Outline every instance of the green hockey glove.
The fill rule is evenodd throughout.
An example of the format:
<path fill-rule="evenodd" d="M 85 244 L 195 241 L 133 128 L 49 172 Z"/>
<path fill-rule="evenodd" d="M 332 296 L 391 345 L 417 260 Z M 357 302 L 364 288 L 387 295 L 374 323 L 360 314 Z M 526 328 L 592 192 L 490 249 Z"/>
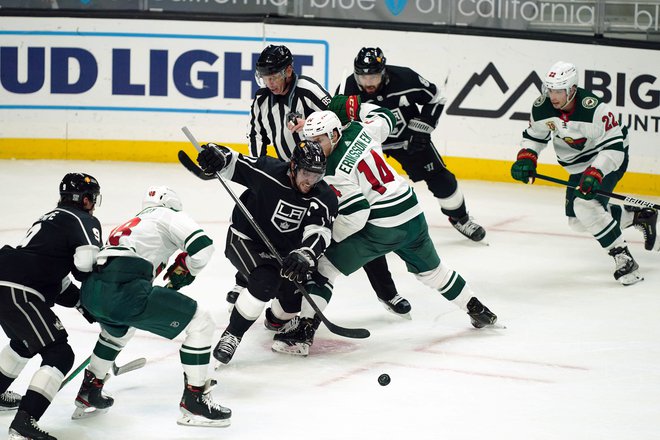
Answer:
<path fill-rule="evenodd" d="M 336 114 L 339 118 L 343 126 L 354 120 L 359 119 L 359 111 L 361 100 L 358 95 L 336 95 L 331 100 L 328 109 Z"/>
<path fill-rule="evenodd" d="M 513 179 L 518 180 L 524 183 L 534 183 L 535 179 L 532 174 L 536 173 L 537 159 L 538 156 L 536 152 L 530 149 L 521 149 L 518 153 L 516 162 L 514 162 L 511 168 L 511 175 Z"/>
<path fill-rule="evenodd" d="M 583 172 L 578 186 L 575 190 L 575 195 L 580 198 L 591 200 L 597 196 L 597 192 L 600 188 L 602 183 L 603 175 L 601 171 L 593 167 L 589 167 Z"/>

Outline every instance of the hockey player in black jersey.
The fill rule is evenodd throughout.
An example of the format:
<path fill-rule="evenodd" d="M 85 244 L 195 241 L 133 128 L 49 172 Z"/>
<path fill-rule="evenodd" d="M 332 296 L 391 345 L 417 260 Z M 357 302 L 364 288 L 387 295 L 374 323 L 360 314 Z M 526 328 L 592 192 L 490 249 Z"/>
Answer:
<path fill-rule="evenodd" d="M 354 75 L 349 76 L 336 90 L 336 94 L 360 96 L 362 102 L 373 103 L 393 111 L 398 123 L 383 146 L 383 152 L 397 160 L 413 182 L 424 180 L 432 194 L 438 199 L 441 209 L 455 229 L 468 238 L 474 241 L 481 241 L 485 237 L 486 231 L 471 219 L 468 213 L 462 192 L 453 173 L 449 171 L 431 140 L 431 134 L 437 125 L 446 100 L 442 95 L 440 89 L 410 68 L 397 66 L 386 65 L 386 58 L 380 48 L 364 47 L 359 52 L 354 61 Z"/>
<path fill-rule="evenodd" d="M 269 45 L 262 52 L 256 63 L 256 76 L 262 88 L 258 90 L 253 101 L 248 135 L 250 155 L 255 156 L 266 155 L 267 144 L 272 144 L 279 160 L 289 161 L 296 144 L 302 140 L 300 132 L 307 116 L 315 111 L 326 110 L 330 102 L 330 96 L 324 88 L 311 78 L 303 75 L 296 75 L 293 68 L 294 58 L 287 46 Z M 378 298 L 388 310 L 400 316 L 408 318 L 411 307 L 409 302 L 398 294 L 386 261 L 385 257 L 379 257 L 365 265 L 364 269 Z M 276 299 L 267 312 L 266 326 L 276 326 L 285 314 Z M 227 301 L 234 304 L 240 292 L 246 287 L 247 283 L 239 273 L 236 278 L 237 284 L 227 295 Z"/>
<path fill-rule="evenodd" d="M 331 98 L 328 92 L 313 78 L 303 75 L 298 75 L 294 70 L 294 59 L 290 50 L 285 45 L 268 45 L 261 53 L 256 63 L 255 77 L 261 87 L 256 93 L 252 103 L 247 136 L 250 155 L 255 157 L 267 155 L 267 145 L 273 145 L 278 158 L 288 162 L 296 145 L 303 139 L 299 132 L 307 115 L 315 111 L 326 110 Z M 247 281 L 237 272 L 235 286 L 227 295 L 227 301 L 231 304 L 235 303 L 238 296 L 247 286 Z M 275 300 L 272 306 L 276 314 L 282 315 L 282 310 Z M 269 307 L 268 313 L 273 313 Z"/>
<path fill-rule="evenodd" d="M 200 166 L 207 174 L 214 175 L 217 171 L 224 177 L 247 187 L 239 198 L 283 259 L 281 266 L 240 209 L 234 209 L 227 237 L 225 255 L 247 280 L 247 290 L 240 294 L 231 313 L 229 325 L 222 335 L 213 352 L 215 358 L 225 364 L 231 360 L 244 334 L 263 311 L 268 301 L 277 298 L 286 314 L 285 319 L 291 319 L 300 309 L 300 295 L 295 293 L 295 285 L 292 281 L 303 282 L 315 267 L 318 260 L 330 243 L 332 223 L 337 215 L 337 196 L 323 179 L 326 167 L 326 158 L 320 145 L 313 141 L 303 141 L 293 149 L 291 161 L 284 162 L 268 156 L 255 158 L 247 157 L 215 144 L 205 145 L 197 158 Z"/>
<path fill-rule="evenodd" d="M 70 273 L 80 282 L 91 272 L 101 243 L 101 225 L 93 215 L 94 209 L 100 202 L 100 187 L 96 179 L 85 173 L 70 173 L 65 175 L 60 184 L 60 200 L 55 209 L 45 214 L 33 224 L 17 248 L 6 245 L 0 250 L 0 324 L 11 341 L 0 353 L 0 406 L 4 409 L 19 409 L 9 428 L 9 439 L 56 440 L 53 436 L 42 430 L 37 423 L 52 402 L 66 374 L 74 364 L 74 353 L 67 340 L 68 334 L 52 309 L 55 303 L 67 307 L 76 307 L 83 312 L 79 302 L 80 290 L 71 282 Z M 39 354 L 42 359 L 41 367 L 34 373 L 27 391 L 23 398 L 7 390 L 31 358 Z"/>

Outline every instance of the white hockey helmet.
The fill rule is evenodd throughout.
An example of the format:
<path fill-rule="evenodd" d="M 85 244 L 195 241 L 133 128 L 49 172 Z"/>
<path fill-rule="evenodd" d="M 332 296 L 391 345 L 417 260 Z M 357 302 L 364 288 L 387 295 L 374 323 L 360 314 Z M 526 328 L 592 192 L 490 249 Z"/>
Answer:
<path fill-rule="evenodd" d="M 150 186 L 146 192 L 142 202 L 143 209 L 149 207 L 161 206 L 178 211 L 182 211 L 182 203 L 176 192 L 167 186 Z"/>
<path fill-rule="evenodd" d="M 547 94 L 549 89 L 556 90 L 566 90 L 568 96 L 570 97 L 572 87 L 578 85 L 578 73 L 574 64 L 562 61 L 559 61 L 552 66 L 543 79 L 543 88 L 542 93 Z"/>
<path fill-rule="evenodd" d="M 323 111 L 317 111 L 310 114 L 306 119 L 303 129 L 303 134 L 305 138 L 310 139 L 314 137 L 326 134 L 331 141 L 334 130 L 337 129 L 339 135 L 341 135 L 342 129 L 342 125 L 338 117 L 334 112 L 327 110 Z"/>

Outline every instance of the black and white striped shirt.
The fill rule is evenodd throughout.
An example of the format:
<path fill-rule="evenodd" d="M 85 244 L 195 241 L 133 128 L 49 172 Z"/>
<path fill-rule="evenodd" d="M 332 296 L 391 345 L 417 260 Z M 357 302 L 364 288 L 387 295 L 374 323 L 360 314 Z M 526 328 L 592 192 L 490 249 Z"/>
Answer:
<path fill-rule="evenodd" d="M 301 133 L 292 133 L 287 127 L 286 115 L 292 111 L 299 113 L 304 118 L 315 111 L 326 110 L 331 98 L 329 94 L 321 85 L 311 78 L 303 75 L 297 76 L 294 72 L 293 80 L 289 91 L 284 95 L 273 95 L 268 88 L 262 88 L 258 90 L 252 104 L 248 136 L 249 142 L 249 151 L 252 156 L 261 156 L 266 155 L 267 145 L 274 145 L 279 160 L 289 160 L 294 148 L 302 139 Z"/>

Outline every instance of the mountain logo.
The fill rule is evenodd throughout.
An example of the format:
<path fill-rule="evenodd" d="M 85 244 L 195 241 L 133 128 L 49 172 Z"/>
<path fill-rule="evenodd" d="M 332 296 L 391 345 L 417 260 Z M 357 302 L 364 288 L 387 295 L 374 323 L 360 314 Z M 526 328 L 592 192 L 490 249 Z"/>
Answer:
<path fill-rule="evenodd" d="M 385 0 L 385 3 L 387 7 L 394 16 L 397 16 L 404 10 L 407 3 L 407 0 Z"/>
<path fill-rule="evenodd" d="M 483 85 L 488 78 L 492 78 L 498 86 L 501 92 L 505 94 L 509 91 L 509 87 L 493 63 L 491 61 L 482 72 L 473 74 L 448 108 L 446 113 L 452 115 L 477 117 L 492 118 L 500 118 L 505 114 L 528 89 L 532 84 L 540 92 L 543 83 L 535 71 L 531 72 L 505 102 L 499 109 L 493 110 L 474 108 L 462 108 L 461 104 L 474 89 Z M 510 117 L 511 120 L 529 121 L 529 113 L 515 112 Z"/>

